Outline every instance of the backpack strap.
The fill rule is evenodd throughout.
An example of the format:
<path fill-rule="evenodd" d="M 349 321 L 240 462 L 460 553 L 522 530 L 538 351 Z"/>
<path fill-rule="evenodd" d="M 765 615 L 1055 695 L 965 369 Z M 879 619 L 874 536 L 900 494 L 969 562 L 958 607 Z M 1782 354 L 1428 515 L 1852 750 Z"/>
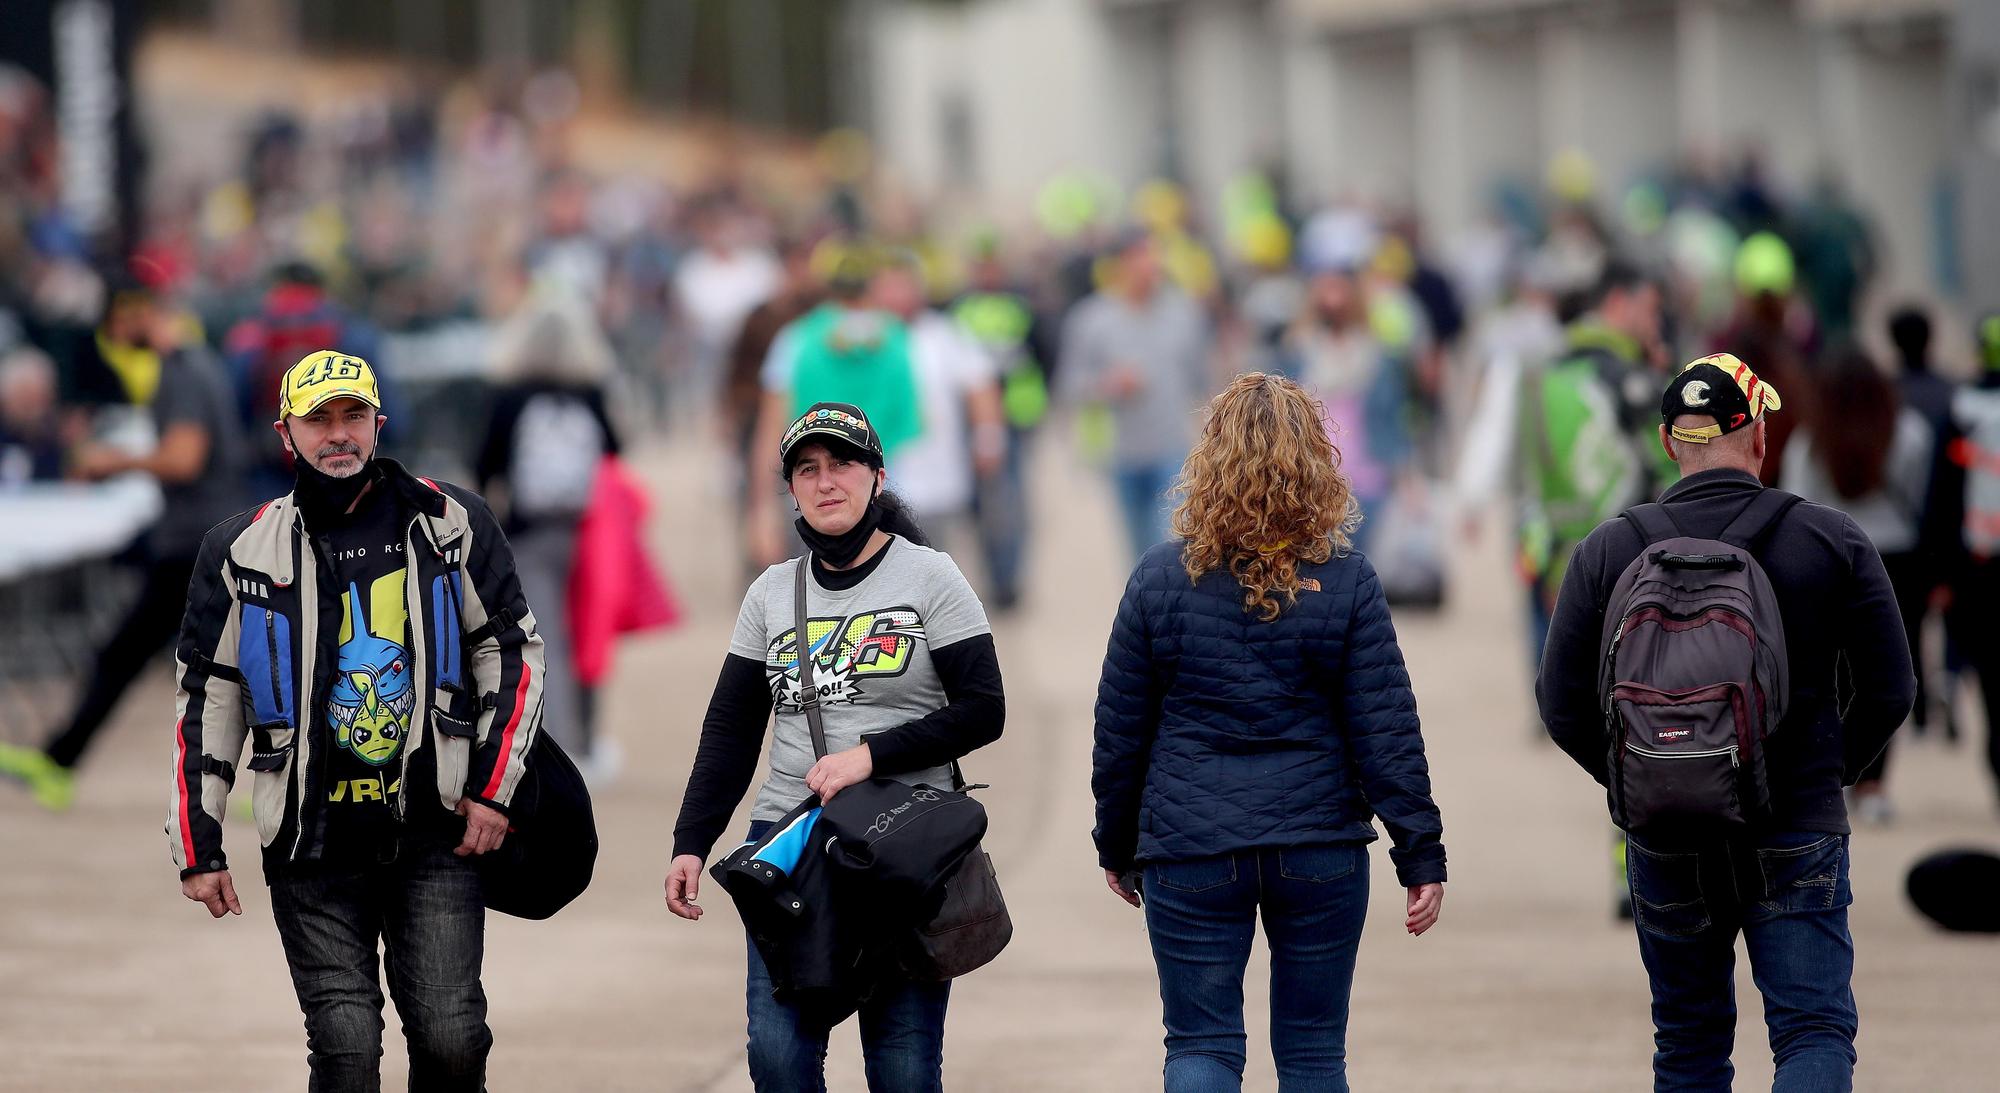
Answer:
<path fill-rule="evenodd" d="M 1648 546 L 1670 539 L 1682 537 L 1683 533 L 1669 511 L 1663 505 L 1656 503 L 1645 503 L 1628 508 L 1620 515 L 1633 525 Z"/>
<path fill-rule="evenodd" d="M 1749 501 L 1717 538 L 1754 553 L 1786 513 L 1802 499 L 1798 495 L 1772 488 L 1764 488 Z"/>

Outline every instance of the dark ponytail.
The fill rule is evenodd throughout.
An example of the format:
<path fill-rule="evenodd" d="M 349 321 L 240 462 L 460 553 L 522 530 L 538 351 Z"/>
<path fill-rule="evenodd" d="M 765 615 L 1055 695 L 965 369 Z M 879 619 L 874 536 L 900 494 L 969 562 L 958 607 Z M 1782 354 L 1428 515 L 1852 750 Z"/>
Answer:
<path fill-rule="evenodd" d="M 880 530 L 897 536 L 919 546 L 930 547 L 932 544 L 918 522 L 914 512 L 902 498 L 893 492 L 885 489 L 878 493 L 874 503 L 882 512 Z"/>

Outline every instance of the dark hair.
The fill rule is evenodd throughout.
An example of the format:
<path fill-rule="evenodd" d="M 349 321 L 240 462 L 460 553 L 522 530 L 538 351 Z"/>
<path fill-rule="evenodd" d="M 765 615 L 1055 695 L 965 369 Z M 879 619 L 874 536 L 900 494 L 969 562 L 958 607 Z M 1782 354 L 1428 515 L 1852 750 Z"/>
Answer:
<path fill-rule="evenodd" d="M 1882 487 L 1902 402 L 1898 390 L 1868 356 L 1856 346 L 1846 345 L 1832 351 L 1817 372 L 1811 412 L 1814 456 L 1824 468 L 1838 497 L 1848 500 L 1861 498 Z"/>
<path fill-rule="evenodd" d="M 1643 271 L 1633 264 L 1617 258 L 1607 260 L 1598 278 L 1589 291 L 1587 310 L 1593 310 L 1601 306 L 1613 292 L 1631 292 L 1648 285 L 1652 282 Z"/>
<path fill-rule="evenodd" d="M 880 530 L 900 537 L 918 546 L 930 547 L 932 544 L 918 522 L 914 512 L 903 499 L 892 491 L 884 490 L 877 495 L 875 503 L 882 511 Z"/>
<path fill-rule="evenodd" d="M 1922 308 L 1913 305 L 1901 308 L 1891 315 L 1888 326 L 1889 336 L 1898 353 L 1902 367 L 1907 370 L 1922 370 L 1928 367 L 1932 328 L 1929 318 Z"/>

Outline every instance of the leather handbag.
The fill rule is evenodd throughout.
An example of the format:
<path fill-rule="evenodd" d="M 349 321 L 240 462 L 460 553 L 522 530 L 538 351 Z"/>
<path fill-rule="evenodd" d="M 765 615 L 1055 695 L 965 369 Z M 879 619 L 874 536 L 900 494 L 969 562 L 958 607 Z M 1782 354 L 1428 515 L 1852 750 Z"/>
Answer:
<path fill-rule="evenodd" d="M 878 777 L 845 788 L 823 807 L 815 839 L 823 839 L 828 859 L 837 870 L 865 883 L 870 895 L 890 907 L 906 907 L 907 932 L 896 945 L 897 962 L 912 979 L 945 981 L 979 968 L 994 959 L 1011 939 L 1012 927 L 991 859 L 980 844 L 988 822 L 983 807 L 970 796 L 956 760 L 952 765 L 954 785 L 948 789 Z M 828 754 L 822 714 L 813 679 L 813 660 L 806 604 L 808 555 L 797 563 L 794 593 L 795 636 L 801 699 L 816 757 Z"/>

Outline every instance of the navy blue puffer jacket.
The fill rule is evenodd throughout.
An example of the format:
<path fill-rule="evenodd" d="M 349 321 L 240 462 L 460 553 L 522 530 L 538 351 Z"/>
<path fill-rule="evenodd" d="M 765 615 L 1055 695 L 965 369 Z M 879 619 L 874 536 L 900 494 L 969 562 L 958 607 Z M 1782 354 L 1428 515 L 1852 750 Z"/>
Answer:
<path fill-rule="evenodd" d="M 1244 591 L 1232 576 L 1219 570 L 1190 583 L 1177 539 L 1148 550 L 1129 580 L 1110 637 L 1097 700 L 1093 784 L 1097 805 L 1096 845 L 1104 868 L 1122 871 L 1138 863 L 1189 860 L 1260 848 L 1375 840 L 1371 816 L 1380 815 L 1395 844 L 1391 854 L 1402 886 L 1445 881 L 1445 854 L 1412 692 L 1379 579 L 1365 557 L 1357 553 L 1299 568 L 1307 583 L 1296 604 L 1270 623 L 1243 607 Z"/>

